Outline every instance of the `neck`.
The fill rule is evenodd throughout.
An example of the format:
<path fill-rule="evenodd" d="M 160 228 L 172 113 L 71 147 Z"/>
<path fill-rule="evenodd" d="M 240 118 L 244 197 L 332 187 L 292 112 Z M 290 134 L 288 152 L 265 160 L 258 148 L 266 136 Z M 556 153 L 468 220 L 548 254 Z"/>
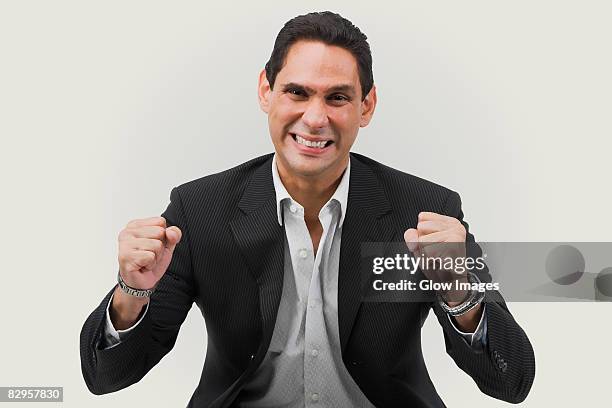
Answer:
<path fill-rule="evenodd" d="M 322 174 L 314 176 L 306 176 L 290 173 L 281 161 L 277 159 L 277 167 L 280 178 L 287 191 L 298 203 L 304 207 L 304 214 L 306 221 L 311 221 L 318 220 L 319 213 L 321 209 L 329 200 L 337 189 L 343 174 L 348 164 L 349 158 L 348 155 L 341 165 L 330 169 Z"/>

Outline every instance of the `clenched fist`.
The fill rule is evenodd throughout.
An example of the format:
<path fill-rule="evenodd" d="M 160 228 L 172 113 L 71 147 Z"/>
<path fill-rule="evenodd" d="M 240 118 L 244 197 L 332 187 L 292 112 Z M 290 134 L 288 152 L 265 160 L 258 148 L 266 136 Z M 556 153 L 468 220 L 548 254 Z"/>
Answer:
<path fill-rule="evenodd" d="M 440 259 L 449 259 L 466 258 L 465 242 L 466 238 L 466 229 L 457 218 L 430 212 L 421 212 L 418 216 L 417 228 L 411 228 L 405 231 L 404 238 L 409 250 L 417 256 L 421 254 L 427 258 Z M 462 272 L 445 268 L 440 264 L 432 263 L 431 268 L 420 268 L 426 277 L 434 282 L 449 282 L 453 283 L 456 281 L 467 282 L 467 276 Z M 465 291 L 449 291 L 443 295 L 454 304 L 460 302 L 465 296 Z"/>
<path fill-rule="evenodd" d="M 150 218 L 133 220 L 118 234 L 118 258 L 121 276 L 128 286 L 139 289 L 152 289 L 165 273 L 170 263 L 173 252 L 182 235 L 181 231 L 177 226 L 166 227 L 166 220 L 162 217 L 154 217 Z"/>
<path fill-rule="evenodd" d="M 151 289 L 155 287 L 166 271 L 171 261 L 174 250 L 182 235 L 181 231 L 177 226 L 166 227 L 166 221 L 162 216 L 130 221 L 124 229 L 119 233 L 118 240 L 119 249 L 118 254 L 121 275 L 125 283 L 132 288 L 141 289 Z M 132 326 L 137 320 L 145 305 L 149 302 L 149 298 L 139 298 L 126 294 L 117 286 L 114 292 L 111 306 L 109 311 L 112 323 L 116 329 L 123 330 Z"/>
<path fill-rule="evenodd" d="M 418 216 L 417 229 L 411 228 L 405 231 L 404 238 L 409 250 L 414 253 L 423 253 L 426 257 L 439 258 L 450 258 L 455 259 L 467 256 L 465 244 L 467 231 L 461 222 L 455 218 L 431 212 L 421 212 Z M 464 314 L 453 318 L 459 328 L 465 332 L 474 332 L 482 315 L 482 306 L 480 304 Z M 467 281 L 467 275 L 453 270 L 435 269 L 422 269 L 425 276 L 433 281 L 442 282 Z M 443 294 L 447 304 L 454 306 L 462 303 L 466 294 L 466 290 L 452 290 Z"/>

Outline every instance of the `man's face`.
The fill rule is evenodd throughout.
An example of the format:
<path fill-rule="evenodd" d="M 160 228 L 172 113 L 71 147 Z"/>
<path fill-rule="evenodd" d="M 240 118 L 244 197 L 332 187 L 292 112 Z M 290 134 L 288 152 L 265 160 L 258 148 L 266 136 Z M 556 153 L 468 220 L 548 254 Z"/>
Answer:
<path fill-rule="evenodd" d="M 298 41 L 290 47 L 283 67 L 278 73 L 272 91 L 266 78 L 265 70 L 261 72 L 259 82 L 259 96 L 261 108 L 268 114 L 269 129 L 279 162 L 279 167 L 286 171 L 288 176 L 307 177 L 318 177 L 337 176 L 347 164 L 350 149 L 356 138 L 359 128 L 368 124 L 372 116 L 376 102 L 376 91 L 374 86 L 366 98 L 362 101 L 357 62 L 354 56 L 348 51 L 340 47 L 327 45 L 316 41 Z"/>

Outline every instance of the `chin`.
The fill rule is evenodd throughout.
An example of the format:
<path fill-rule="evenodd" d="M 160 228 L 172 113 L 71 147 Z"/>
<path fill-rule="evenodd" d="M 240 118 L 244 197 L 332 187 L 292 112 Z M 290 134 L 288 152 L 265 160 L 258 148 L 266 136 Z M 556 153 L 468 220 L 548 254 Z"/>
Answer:
<path fill-rule="evenodd" d="M 293 173 L 303 176 L 316 176 L 321 174 L 325 171 L 327 167 L 318 165 L 311 165 L 301 164 L 303 165 L 290 166 L 289 170 Z"/>
<path fill-rule="evenodd" d="M 300 157 L 298 158 L 288 158 L 287 162 L 289 171 L 294 174 L 304 176 L 316 176 L 325 172 L 329 168 L 331 163 L 328 163 L 327 160 L 324 161 L 318 158 L 304 157 Z"/>

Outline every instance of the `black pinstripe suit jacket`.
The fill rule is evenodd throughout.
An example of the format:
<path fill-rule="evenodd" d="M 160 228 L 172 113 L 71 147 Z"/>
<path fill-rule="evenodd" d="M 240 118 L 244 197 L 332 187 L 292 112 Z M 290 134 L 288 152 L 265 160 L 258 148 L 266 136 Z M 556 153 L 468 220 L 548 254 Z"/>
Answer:
<path fill-rule="evenodd" d="M 80 337 L 82 373 L 89 390 L 95 394 L 114 392 L 137 382 L 173 348 L 179 329 L 195 300 L 205 320 L 208 336 L 208 347 L 200 382 L 189 402 L 188 407 L 220 407 L 239 405 L 241 388 L 263 360 L 271 339 L 283 284 L 284 229 L 278 224 L 271 167 L 272 155 L 265 155 L 226 171 L 189 182 L 173 189 L 170 196 L 171 201 L 163 215 L 169 224 L 179 226 L 184 233 L 169 267 L 151 299 L 148 313 L 127 339 L 115 347 L 103 351 L 98 345 L 105 319 L 105 309 L 113 289 L 84 322 Z M 421 350 L 420 330 L 431 308 L 442 326 L 447 352 L 461 369 L 471 376 L 482 391 L 490 396 L 512 402 L 523 401 L 530 389 L 535 375 L 534 354 L 528 338 L 509 312 L 502 297 L 496 292 L 487 292 L 488 345 L 480 350 L 470 347 L 453 328 L 444 312 L 434 303 L 362 303 L 358 277 L 361 242 L 402 241 L 405 229 L 416 226 L 419 211 L 431 211 L 456 217 L 465 225 L 459 195 L 444 187 L 390 168 L 361 155 L 352 153 L 348 202 L 342 234 L 338 289 L 339 334 L 344 365 L 370 401 L 380 407 L 444 407 L 427 373 Z M 491 281 L 487 270 L 480 276 L 483 281 Z M 473 243 L 474 237 L 468 230 L 467 240 Z"/>

